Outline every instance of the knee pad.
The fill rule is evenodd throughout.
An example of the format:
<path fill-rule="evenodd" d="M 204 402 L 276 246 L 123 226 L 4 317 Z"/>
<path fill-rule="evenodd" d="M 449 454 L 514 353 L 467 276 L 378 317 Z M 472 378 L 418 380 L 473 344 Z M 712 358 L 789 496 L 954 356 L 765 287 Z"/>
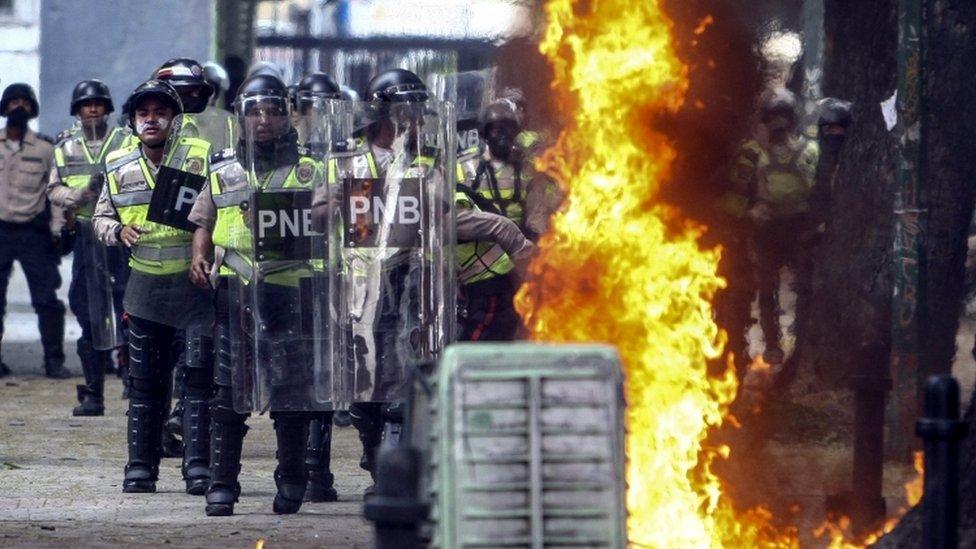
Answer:
<path fill-rule="evenodd" d="M 215 422 L 223 424 L 230 424 L 243 423 L 248 415 L 235 412 L 233 404 L 233 393 L 230 386 L 218 386 L 215 395 L 210 403 L 211 419 Z"/>
<path fill-rule="evenodd" d="M 168 393 L 168 387 L 164 379 L 154 378 L 146 378 L 134 377 L 130 375 L 129 382 L 129 397 L 134 400 L 155 401 L 165 401 Z"/>

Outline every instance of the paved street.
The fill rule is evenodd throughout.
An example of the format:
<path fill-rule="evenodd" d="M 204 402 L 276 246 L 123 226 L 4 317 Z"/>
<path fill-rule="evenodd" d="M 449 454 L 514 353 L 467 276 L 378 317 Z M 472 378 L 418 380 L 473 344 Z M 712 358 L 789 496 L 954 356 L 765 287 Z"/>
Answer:
<path fill-rule="evenodd" d="M 90 547 L 111 546 L 144 547 L 168 545 L 176 547 L 253 547 L 257 539 L 265 539 L 268 547 L 366 547 L 371 541 L 370 526 L 361 517 L 361 495 L 369 476 L 358 468 L 359 444 L 353 428 L 338 430 L 333 449 L 340 503 L 304 505 L 299 515 L 279 516 L 272 513 L 274 454 L 274 434 L 268 417 L 251 417 L 251 429 L 245 442 L 241 500 L 233 518 L 206 518 L 203 498 L 184 495 L 178 459 L 163 459 L 157 494 L 123 494 L 120 488 L 125 457 L 124 435 L 126 401 L 120 400 L 121 382 L 113 376 L 106 387 L 106 416 L 99 418 L 72 418 L 69 412 L 75 403 L 75 384 L 81 383 L 80 370 L 73 346 L 79 331 L 73 317 L 69 317 L 66 341 L 69 368 L 80 376 L 60 382 L 43 377 L 36 324 L 22 275 L 18 271 L 11 282 L 2 358 L 15 372 L 0 384 L 0 547 L 55 546 Z M 66 283 L 69 278 L 70 257 L 61 268 Z M 66 302 L 66 284 L 61 293 Z"/>

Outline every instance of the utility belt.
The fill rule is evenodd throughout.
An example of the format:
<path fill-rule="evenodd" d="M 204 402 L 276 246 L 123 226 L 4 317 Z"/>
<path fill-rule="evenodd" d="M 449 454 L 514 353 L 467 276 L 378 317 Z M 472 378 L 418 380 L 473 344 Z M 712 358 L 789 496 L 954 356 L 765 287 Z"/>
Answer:
<path fill-rule="evenodd" d="M 51 216 L 49 208 L 45 207 L 46 208 L 37 214 L 31 220 L 24 222 L 11 222 L 0 219 L 0 230 L 20 230 L 31 229 L 47 231 L 50 229 Z"/>

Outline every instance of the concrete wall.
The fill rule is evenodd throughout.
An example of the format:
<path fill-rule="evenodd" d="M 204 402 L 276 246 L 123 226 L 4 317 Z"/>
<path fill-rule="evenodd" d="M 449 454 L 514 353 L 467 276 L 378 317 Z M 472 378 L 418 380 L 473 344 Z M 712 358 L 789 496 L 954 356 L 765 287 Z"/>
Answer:
<path fill-rule="evenodd" d="M 146 79 L 156 67 L 168 58 L 181 56 L 194 57 L 202 63 L 208 61 L 212 50 L 214 9 L 212 0 L 43 0 L 41 5 L 40 90 L 41 113 L 40 130 L 53 136 L 73 122 L 69 114 L 71 92 L 78 81 L 88 78 L 99 78 L 110 86 L 117 111 L 134 87 Z"/>
<path fill-rule="evenodd" d="M 4 11 L 0 12 L 0 89 L 14 82 L 26 82 L 37 90 L 39 83 L 39 54 L 40 26 L 39 17 L 41 0 L 13 0 L 10 12 Z M 36 120 L 30 125 L 36 129 L 37 125 Z"/>

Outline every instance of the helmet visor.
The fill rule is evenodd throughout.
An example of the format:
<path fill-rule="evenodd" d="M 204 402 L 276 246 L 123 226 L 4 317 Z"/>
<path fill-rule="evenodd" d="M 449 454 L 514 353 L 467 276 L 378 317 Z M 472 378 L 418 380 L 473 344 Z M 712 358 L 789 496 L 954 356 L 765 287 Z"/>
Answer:
<path fill-rule="evenodd" d="M 242 126 L 246 134 L 250 136 L 254 141 L 261 142 L 273 140 L 288 132 L 290 128 L 289 112 L 287 99 L 278 95 L 251 95 L 240 98 L 237 104 L 237 113 Z"/>

